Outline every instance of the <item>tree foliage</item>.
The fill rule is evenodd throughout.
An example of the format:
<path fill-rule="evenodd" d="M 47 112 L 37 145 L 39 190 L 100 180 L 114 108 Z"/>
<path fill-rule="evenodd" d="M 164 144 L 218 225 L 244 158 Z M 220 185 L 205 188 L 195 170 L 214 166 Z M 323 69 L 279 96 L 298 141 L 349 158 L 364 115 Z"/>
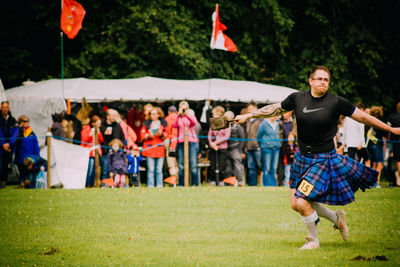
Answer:
<path fill-rule="evenodd" d="M 237 44 L 238 52 L 234 53 L 210 49 L 209 44 L 212 27 L 211 15 L 216 3 L 208 0 L 172 0 L 134 1 L 112 0 L 108 1 L 78 0 L 87 11 L 82 30 L 73 41 L 64 37 L 65 78 L 82 77 L 97 79 L 115 79 L 148 76 L 182 79 L 203 79 L 209 76 L 228 79 L 249 80 L 286 86 L 303 90 L 308 90 L 307 80 L 310 70 L 316 65 L 326 65 L 332 72 L 331 90 L 354 101 L 363 100 L 367 105 L 376 104 L 389 108 L 400 100 L 396 82 L 400 75 L 400 54 L 397 48 L 400 38 L 400 33 L 395 27 L 400 7 L 399 1 L 390 0 L 381 2 L 370 0 L 361 1 L 339 0 L 330 1 L 312 0 L 257 0 L 219 1 L 221 21 L 228 27 L 226 34 Z M 60 77 L 60 1 L 51 2 L 22 0 L 10 2 L 8 8 L 1 11 L 1 19 L 6 26 L 0 33 L 0 75 L 6 88 L 16 86 L 26 79 L 37 80 Z M 210 73 L 210 61 L 213 66 Z"/>

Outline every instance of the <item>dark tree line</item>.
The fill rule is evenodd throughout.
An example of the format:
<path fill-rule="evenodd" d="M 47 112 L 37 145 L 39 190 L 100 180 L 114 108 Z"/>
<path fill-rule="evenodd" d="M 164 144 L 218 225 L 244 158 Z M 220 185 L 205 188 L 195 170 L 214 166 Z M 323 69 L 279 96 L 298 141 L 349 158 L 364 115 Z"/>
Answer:
<path fill-rule="evenodd" d="M 354 101 L 363 100 L 367 105 L 378 104 L 389 110 L 400 100 L 397 82 L 400 77 L 400 54 L 399 50 L 400 32 L 397 28 L 400 12 L 400 2 L 393 0 L 383 1 L 365 0 L 361 1 L 339 0 L 328 1 L 314 0 L 255 0 L 219 1 L 221 21 L 229 28 L 225 33 L 237 44 L 238 52 L 234 53 L 217 50 L 211 51 L 209 47 L 212 26 L 211 17 L 216 3 L 208 0 L 173 0 L 135 1 L 113 0 L 106 1 L 90 0 L 77 0 L 83 5 L 87 12 L 82 29 L 76 38 L 71 41 L 64 36 L 65 78 L 82 77 L 101 79 L 128 78 L 147 76 L 182 79 L 208 79 L 210 72 L 210 61 L 212 56 L 212 77 L 241 80 L 249 80 L 286 86 L 302 90 L 308 89 L 307 76 L 314 65 L 326 65 L 332 72 L 331 90 Z M 6 88 L 17 86 L 27 79 L 36 81 L 60 77 L 60 23 L 61 1 L 43 1 L 17 0 L 9 2 L 0 12 L 3 27 L 0 33 L 0 76 Z"/>

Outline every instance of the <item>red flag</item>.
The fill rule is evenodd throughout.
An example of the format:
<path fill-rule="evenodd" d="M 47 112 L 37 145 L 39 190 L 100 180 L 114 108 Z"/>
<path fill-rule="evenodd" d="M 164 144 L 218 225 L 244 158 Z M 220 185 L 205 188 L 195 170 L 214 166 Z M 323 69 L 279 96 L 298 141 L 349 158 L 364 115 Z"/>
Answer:
<path fill-rule="evenodd" d="M 220 21 L 219 15 L 218 4 L 217 3 L 215 11 L 212 16 L 213 24 L 213 29 L 212 36 L 210 44 L 211 49 L 219 49 L 227 51 L 235 52 L 237 51 L 237 47 L 236 46 L 230 38 L 224 34 L 222 32 L 228 28 L 223 24 Z"/>
<path fill-rule="evenodd" d="M 82 27 L 82 22 L 86 12 L 82 6 L 82 5 L 77 2 L 73 0 L 62 0 L 63 3 L 61 17 L 61 28 L 68 37 L 68 38 L 72 39 L 77 35 L 79 31 Z"/>

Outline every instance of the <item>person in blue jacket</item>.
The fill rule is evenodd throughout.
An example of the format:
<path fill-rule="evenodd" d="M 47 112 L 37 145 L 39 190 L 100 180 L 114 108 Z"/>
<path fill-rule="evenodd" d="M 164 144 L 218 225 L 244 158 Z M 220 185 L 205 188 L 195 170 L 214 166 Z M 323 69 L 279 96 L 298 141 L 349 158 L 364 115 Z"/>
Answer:
<path fill-rule="evenodd" d="M 262 174 L 262 186 L 277 186 L 276 173 L 278 162 L 281 144 L 279 136 L 279 122 L 276 117 L 271 117 L 264 120 L 260 125 L 258 129 L 257 135 L 257 139 L 259 143 L 261 150 L 261 157 L 263 173 Z"/>
<path fill-rule="evenodd" d="M 25 173 L 24 160 L 29 157 L 35 159 L 40 157 L 40 151 L 37 137 L 29 125 L 29 119 L 26 115 L 22 115 L 18 118 L 17 122 L 19 126 L 19 130 L 15 132 L 12 138 L 15 143 L 15 162 L 17 165 L 20 172 L 20 181 L 21 187 L 25 187 L 25 182 L 26 178 L 24 174 Z"/>
<path fill-rule="evenodd" d="M 128 172 L 129 184 L 136 187 L 140 185 L 140 172 L 139 167 L 140 163 L 143 159 L 143 158 L 138 147 L 134 148 L 133 149 L 127 156 L 128 166 Z"/>

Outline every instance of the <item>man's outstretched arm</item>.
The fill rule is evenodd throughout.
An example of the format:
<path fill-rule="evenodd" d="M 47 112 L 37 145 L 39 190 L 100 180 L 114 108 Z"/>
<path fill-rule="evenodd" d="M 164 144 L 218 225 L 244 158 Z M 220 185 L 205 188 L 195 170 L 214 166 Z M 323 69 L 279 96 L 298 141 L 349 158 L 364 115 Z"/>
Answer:
<path fill-rule="evenodd" d="M 253 118 L 266 118 L 271 117 L 278 116 L 284 113 L 288 112 L 281 107 L 281 103 L 274 103 L 276 104 L 267 105 L 261 108 L 254 112 L 236 116 L 234 120 L 235 122 L 240 124 L 246 122 L 248 119 Z"/>
<path fill-rule="evenodd" d="M 351 116 L 351 118 L 361 123 L 389 132 L 396 135 L 400 135 L 400 127 L 396 127 L 396 128 L 390 126 L 376 118 L 364 112 L 357 108 L 356 108 L 354 112 Z"/>

